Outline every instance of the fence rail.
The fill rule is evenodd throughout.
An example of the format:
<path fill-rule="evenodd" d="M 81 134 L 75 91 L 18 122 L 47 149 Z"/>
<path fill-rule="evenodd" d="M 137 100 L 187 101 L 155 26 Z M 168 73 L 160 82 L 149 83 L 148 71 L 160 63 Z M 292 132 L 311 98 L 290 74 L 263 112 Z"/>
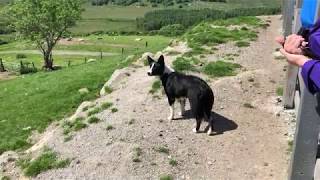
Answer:
<path fill-rule="evenodd" d="M 320 129 L 319 102 L 319 95 L 313 96 L 306 88 L 304 82 L 299 72 L 299 69 L 291 65 L 289 65 L 287 76 L 286 89 L 284 96 L 284 106 L 287 108 L 293 108 L 294 106 L 295 95 L 296 89 L 299 93 L 296 96 L 299 102 L 296 107 L 297 113 L 297 121 L 292 155 L 288 173 L 288 180 L 312 180 L 319 177 L 315 177 L 315 171 L 318 149 L 318 142 Z M 303 2 L 303 0 L 285 0 L 284 5 L 286 6 L 283 11 L 284 21 L 284 35 L 286 36 L 290 32 L 297 32 L 301 25 L 300 18 L 300 13 Z M 320 14 L 319 10 L 320 8 L 320 0 L 318 2 L 316 17 L 318 18 Z M 292 12 L 288 12 L 290 8 Z M 294 12 L 294 15 L 291 14 Z"/>

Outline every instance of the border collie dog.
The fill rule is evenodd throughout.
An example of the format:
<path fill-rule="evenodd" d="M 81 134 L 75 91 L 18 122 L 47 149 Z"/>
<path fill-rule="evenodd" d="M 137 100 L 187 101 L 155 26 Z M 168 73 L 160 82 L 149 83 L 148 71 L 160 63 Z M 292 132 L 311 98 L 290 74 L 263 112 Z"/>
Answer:
<path fill-rule="evenodd" d="M 160 76 L 161 81 L 168 99 L 168 102 L 170 106 L 170 114 L 168 118 L 171 121 L 174 117 L 174 106 L 175 100 L 179 100 L 181 107 L 181 115 L 183 115 L 185 110 L 185 103 L 187 98 L 190 103 L 192 113 L 195 116 L 196 122 L 195 126 L 192 131 L 198 134 L 202 120 L 208 121 L 209 124 L 207 134 L 211 135 L 213 128 L 213 120 L 211 117 L 211 111 L 214 101 L 214 95 L 211 88 L 209 86 L 205 81 L 197 77 L 189 75 L 186 75 L 176 72 L 164 64 L 164 56 L 162 54 L 157 61 L 148 56 L 148 62 L 151 69 L 146 73 L 150 76 Z"/>

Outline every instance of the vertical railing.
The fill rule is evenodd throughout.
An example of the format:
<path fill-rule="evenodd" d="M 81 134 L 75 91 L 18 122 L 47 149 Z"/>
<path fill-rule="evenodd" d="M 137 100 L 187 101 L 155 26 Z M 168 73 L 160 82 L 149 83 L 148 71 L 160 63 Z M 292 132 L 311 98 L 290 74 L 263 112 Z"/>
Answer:
<path fill-rule="evenodd" d="M 314 179 L 314 174 L 317 155 L 318 147 L 318 137 L 320 129 L 320 123 L 319 110 L 317 110 L 319 100 L 306 89 L 304 82 L 301 76 L 298 72 L 298 68 L 296 68 L 296 74 L 293 73 L 288 76 L 288 81 L 292 82 L 287 82 L 287 88 L 286 93 L 284 98 L 287 99 L 285 106 L 289 106 L 293 105 L 294 94 L 292 98 L 291 95 L 295 93 L 295 88 L 293 88 L 293 84 L 296 84 L 297 80 L 299 81 L 300 99 L 299 104 L 297 108 L 297 121 L 294 141 L 293 144 L 293 150 L 288 175 L 288 180 L 310 180 Z M 303 1 L 297 0 L 295 12 L 295 23 L 294 32 L 296 32 L 298 27 L 302 24 L 298 22 L 300 18 L 300 10 L 302 2 Z M 318 2 L 318 7 L 317 16 L 319 13 L 319 9 L 320 5 Z"/>

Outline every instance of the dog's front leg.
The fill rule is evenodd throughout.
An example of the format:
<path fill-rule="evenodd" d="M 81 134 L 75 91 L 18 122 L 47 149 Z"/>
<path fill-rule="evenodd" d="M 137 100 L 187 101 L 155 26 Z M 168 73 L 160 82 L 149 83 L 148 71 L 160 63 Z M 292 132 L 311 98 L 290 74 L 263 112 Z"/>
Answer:
<path fill-rule="evenodd" d="M 170 107 L 170 113 L 168 119 L 169 120 L 171 120 L 169 121 L 173 120 L 174 116 L 174 105 L 175 99 L 173 98 L 168 98 L 168 100 Z"/>
<path fill-rule="evenodd" d="M 179 114 L 181 116 L 183 116 L 185 113 L 185 107 L 186 99 L 184 98 L 180 98 L 182 99 L 179 99 L 180 104 L 180 108 L 181 110 Z"/>

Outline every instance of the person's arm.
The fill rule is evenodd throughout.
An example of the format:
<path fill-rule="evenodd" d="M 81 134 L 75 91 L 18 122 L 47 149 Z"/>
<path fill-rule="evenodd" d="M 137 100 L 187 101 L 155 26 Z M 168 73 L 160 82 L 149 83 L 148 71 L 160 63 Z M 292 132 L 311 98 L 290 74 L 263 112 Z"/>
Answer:
<path fill-rule="evenodd" d="M 290 54 L 283 49 L 280 49 L 280 52 L 286 57 L 288 62 L 291 64 L 298 66 L 302 68 L 301 74 L 305 83 L 306 86 L 312 94 L 317 93 L 315 92 L 320 92 L 320 61 L 316 60 L 309 60 L 311 59 L 303 55 Z"/>
<path fill-rule="evenodd" d="M 303 64 L 301 74 L 302 76 L 306 86 L 312 94 L 317 93 L 315 92 L 320 92 L 320 61 L 316 60 L 310 60 Z"/>

